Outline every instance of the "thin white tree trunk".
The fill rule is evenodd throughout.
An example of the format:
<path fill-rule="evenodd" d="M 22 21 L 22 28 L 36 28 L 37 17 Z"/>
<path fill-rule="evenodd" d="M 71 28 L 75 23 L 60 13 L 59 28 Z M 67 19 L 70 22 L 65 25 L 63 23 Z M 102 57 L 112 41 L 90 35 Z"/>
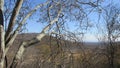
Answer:
<path fill-rule="evenodd" d="M 48 24 L 36 38 L 33 38 L 33 39 L 26 42 L 23 42 L 20 46 L 17 52 L 15 58 L 14 56 L 14 60 L 12 64 L 13 67 L 16 66 L 19 61 L 23 55 L 23 54 L 25 50 L 27 46 L 28 47 L 32 44 L 40 42 L 42 38 L 46 35 L 46 33 L 50 28 L 52 25 L 58 21 L 60 14 L 62 10 L 60 9 L 56 18 L 49 23 L 51 24 Z"/>
<path fill-rule="evenodd" d="M 1 54 L 0 63 L 0 68 L 4 68 L 5 62 L 5 38 L 4 25 L 4 21 L 3 12 L 4 0 L 0 0 L 0 42 L 1 52 L 0 50 Z"/>
<path fill-rule="evenodd" d="M 14 8 L 11 16 L 10 19 L 9 23 L 8 28 L 5 35 L 6 41 L 10 41 L 9 40 L 11 33 L 13 30 L 14 24 L 17 22 L 15 22 L 21 8 L 22 4 L 24 0 L 17 0 L 16 4 Z"/>
<path fill-rule="evenodd" d="M 7 52 L 10 47 L 13 43 L 21 28 L 28 18 L 39 8 L 43 6 L 48 4 L 48 2 L 45 2 L 47 3 L 37 5 L 37 6 L 26 15 L 20 23 L 19 25 L 15 30 L 10 40 L 6 45 L 7 46 L 6 51 Z"/>
<path fill-rule="evenodd" d="M 2 56 L 0 62 L 0 68 L 4 68 L 5 62 L 5 42 L 4 35 L 5 35 L 3 26 L 1 25 L 0 25 L 1 37 L 1 42 L 0 40 L 1 44 L 1 50 Z"/>

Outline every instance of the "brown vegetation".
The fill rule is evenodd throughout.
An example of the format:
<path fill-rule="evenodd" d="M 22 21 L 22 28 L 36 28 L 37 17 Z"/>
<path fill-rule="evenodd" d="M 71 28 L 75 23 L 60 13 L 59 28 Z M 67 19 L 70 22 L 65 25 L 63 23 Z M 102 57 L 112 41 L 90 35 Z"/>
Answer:
<path fill-rule="evenodd" d="M 102 48 L 98 45 L 94 45 L 91 47 L 90 45 L 85 45 L 86 46 L 89 46 L 87 47 L 83 47 L 85 46 L 84 45 L 80 45 L 84 48 L 84 50 L 83 52 L 81 48 L 77 49 L 79 48 L 75 45 L 76 44 L 70 45 L 70 47 L 74 45 L 74 48 L 70 48 L 70 50 L 67 50 L 67 48 L 63 48 L 64 50 L 59 52 L 57 46 L 55 39 L 55 37 L 52 37 L 51 42 L 52 40 L 51 44 L 52 44 L 50 47 L 50 36 L 45 36 L 40 43 L 39 43 L 34 46 L 29 47 L 24 54 L 24 55 L 21 60 L 20 65 L 19 63 L 18 67 L 23 68 L 49 68 L 47 67 L 51 68 L 56 67 L 60 68 L 58 67 L 64 68 L 62 67 L 68 68 L 72 67 L 73 68 L 107 68 L 107 60 L 106 56 L 102 53 L 104 49 Z M 18 39 L 20 41 L 28 40 L 36 35 L 36 34 L 32 33 L 34 34 L 24 34 L 22 37 L 22 34 L 17 37 L 14 45 L 10 51 L 11 51 L 8 55 L 9 59 L 11 59 L 14 54 L 13 52 L 15 52 L 19 43 L 17 43 Z M 120 62 L 120 55 L 119 51 L 120 49 L 118 49 L 117 54 L 116 58 L 115 56 L 116 62 L 115 60 L 116 68 L 119 68 Z M 51 47 L 52 46 L 53 51 L 55 52 L 52 52 Z M 70 43 L 72 44 L 73 43 L 69 41 L 69 43 Z M 99 46 L 97 47 L 93 47 L 94 46 Z"/>

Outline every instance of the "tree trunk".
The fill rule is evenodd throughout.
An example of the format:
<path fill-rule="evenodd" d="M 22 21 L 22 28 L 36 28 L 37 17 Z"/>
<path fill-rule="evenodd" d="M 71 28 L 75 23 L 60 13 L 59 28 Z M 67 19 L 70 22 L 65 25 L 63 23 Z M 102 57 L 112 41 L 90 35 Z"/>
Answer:
<path fill-rule="evenodd" d="M 41 32 L 38 36 L 28 41 L 22 43 L 19 48 L 17 52 L 14 57 L 13 61 L 10 65 L 10 68 L 12 68 L 16 67 L 22 57 L 24 52 L 26 48 L 41 41 L 41 39 L 45 36 L 47 31 L 49 30 L 52 25 L 58 21 L 61 11 L 61 8 L 58 12 L 58 14 L 56 18 L 49 22 L 51 23 L 47 25 Z M 40 7 L 41 6 L 39 6 L 35 8 L 35 10 L 34 10 L 29 14 L 28 15 L 29 18 L 29 15 L 35 11 L 36 11 L 36 9 Z M 27 17 L 26 16 L 26 18 L 27 18 Z M 26 20 L 26 19 L 25 18 L 25 20 Z M 23 20 L 23 22 L 24 22 L 24 21 Z"/>
<path fill-rule="evenodd" d="M 18 15 L 22 5 L 23 1 L 24 0 L 17 0 L 17 1 L 13 10 L 9 23 L 8 28 L 5 35 L 6 41 L 7 42 L 9 42 L 10 35 L 13 30 L 13 29 L 17 16 Z"/>
<path fill-rule="evenodd" d="M 4 23 L 3 10 L 4 0 L 0 0 L 0 46 L 1 50 L 0 51 L 1 55 L 0 62 L 0 68 L 5 68 L 5 39 L 3 38 L 5 38 L 4 34 L 5 36 L 4 27 Z"/>

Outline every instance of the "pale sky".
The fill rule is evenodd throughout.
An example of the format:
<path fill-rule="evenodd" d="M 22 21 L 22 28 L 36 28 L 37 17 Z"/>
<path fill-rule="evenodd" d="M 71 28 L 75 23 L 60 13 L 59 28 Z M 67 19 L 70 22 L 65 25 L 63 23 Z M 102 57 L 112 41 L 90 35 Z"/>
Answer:
<path fill-rule="evenodd" d="M 35 33 L 36 33 L 40 32 L 43 27 L 44 29 L 44 24 L 36 23 L 35 19 L 31 19 L 33 20 L 29 20 L 27 26 L 28 32 Z M 97 42 L 98 39 L 97 38 L 95 34 L 96 34 L 96 29 L 93 27 L 92 29 L 87 31 L 87 35 L 86 33 L 85 36 L 83 40 L 85 41 L 92 42 Z M 91 14 L 90 17 L 92 24 L 95 24 L 93 25 L 94 27 L 96 23 L 98 19 L 97 20 L 98 16 L 95 14 Z M 106 2 L 102 4 L 104 5 L 103 6 L 107 5 L 109 3 L 107 2 L 113 1 L 113 3 L 119 3 L 120 1 L 120 0 L 103 0 Z M 74 28 L 73 24 L 70 24 L 71 29 L 75 29 Z M 34 1 L 37 3 L 38 0 Z M 43 0 L 41 1 L 45 2 Z"/>
<path fill-rule="evenodd" d="M 83 40 L 89 42 L 98 42 L 97 36 L 90 34 L 86 34 Z"/>

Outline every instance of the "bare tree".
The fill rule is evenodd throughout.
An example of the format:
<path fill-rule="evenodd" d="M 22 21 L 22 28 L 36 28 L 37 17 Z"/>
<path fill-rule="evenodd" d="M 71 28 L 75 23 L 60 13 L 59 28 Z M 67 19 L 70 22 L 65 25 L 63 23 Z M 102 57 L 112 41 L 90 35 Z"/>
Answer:
<path fill-rule="evenodd" d="M 89 6 L 93 8 L 97 7 L 100 3 L 100 0 L 93 1 L 85 1 L 85 2 L 81 0 L 66 0 L 68 1 L 60 0 L 48 0 L 44 3 L 41 4 L 41 3 L 34 7 L 33 9 L 27 10 L 27 12 L 22 11 L 24 6 L 24 4 L 26 0 L 11 0 L 7 2 L 4 3 L 4 1 L 5 0 L 0 0 L 0 39 L 1 53 L 0 68 L 7 68 L 11 67 L 12 68 L 16 67 L 24 53 L 26 48 L 36 43 L 40 42 L 43 37 L 50 31 L 53 30 L 54 26 L 57 28 L 62 26 L 59 26 L 55 25 L 55 23 L 59 23 L 59 25 L 65 22 L 65 20 L 78 20 L 81 28 L 84 25 L 81 25 L 83 21 L 83 19 L 87 17 L 87 13 L 85 13 L 84 8 L 86 6 L 81 6 L 84 5 Z M 42 30 L 37 37 L 34 38 L 28 41 L 25 41 L 21 43 L 13 59 L 9 65 L 7 63 L 6 55 L 8 52 L 8 51 L 12 45 L 16 37 L 19 33 L 22 28 L 22 26 L 26 23 L 27 19 L 29 19 L 32 15 L 34 16 L 33 12 L 34 13 L 39 11 L 37 10 L 40 10 L 40 15 L 42 12 L 42 14 L 39 20 L 41 23 L 41 18 L 42 20 L 42 22 L 46 22 L 47 24 Z M 10 2 L 14 4 L 14 6 L 12 6 L 13 10 L 9 12 L 6 11 L 8 10 L 7 8 L 11 6 L 11 4 L 7 5 L 6 4 Z M 6 9 L 4 9 L 4 4 L 5 4 Z M 77 10 L 75 13 L 74 10 Z M 11 14 L 6 14 L 9 13 Z M 5 26 L 3 25 L 6 24 Z M 16 26 L 17 23 L 17 28 Z M 5 12 L 3 11 L 5 10 Z M 5 20 L 4 18 L 5 16 Z"/>
<path fill-rule="evenodd" d="M 103 27 L 105 28 L 101 29 L 102 31 L 102 35 L 101 33 L 102 36 L 100 40 L 101 42 L 102 40 L 102 44 L 105 50 L 103 50 L 104 55 L 107 57 L 108 67 L 109 68 L 115 68 L 115 59 L 117 58 L 115 58 L 117 50 L 117 48 L 118 44 L 117 46 L 118 39 L 120 36 L 120 27 L 119 29 L 120 24 L 119 19 L 120 9 L 112 5 L 113 6 L 108 5 L 107 7 L 109 7 L 109 8 L 102 10 L 106 12 L 103 13 L 104 21 L 105 22 L 101 23 L 105 25 Z"/>

